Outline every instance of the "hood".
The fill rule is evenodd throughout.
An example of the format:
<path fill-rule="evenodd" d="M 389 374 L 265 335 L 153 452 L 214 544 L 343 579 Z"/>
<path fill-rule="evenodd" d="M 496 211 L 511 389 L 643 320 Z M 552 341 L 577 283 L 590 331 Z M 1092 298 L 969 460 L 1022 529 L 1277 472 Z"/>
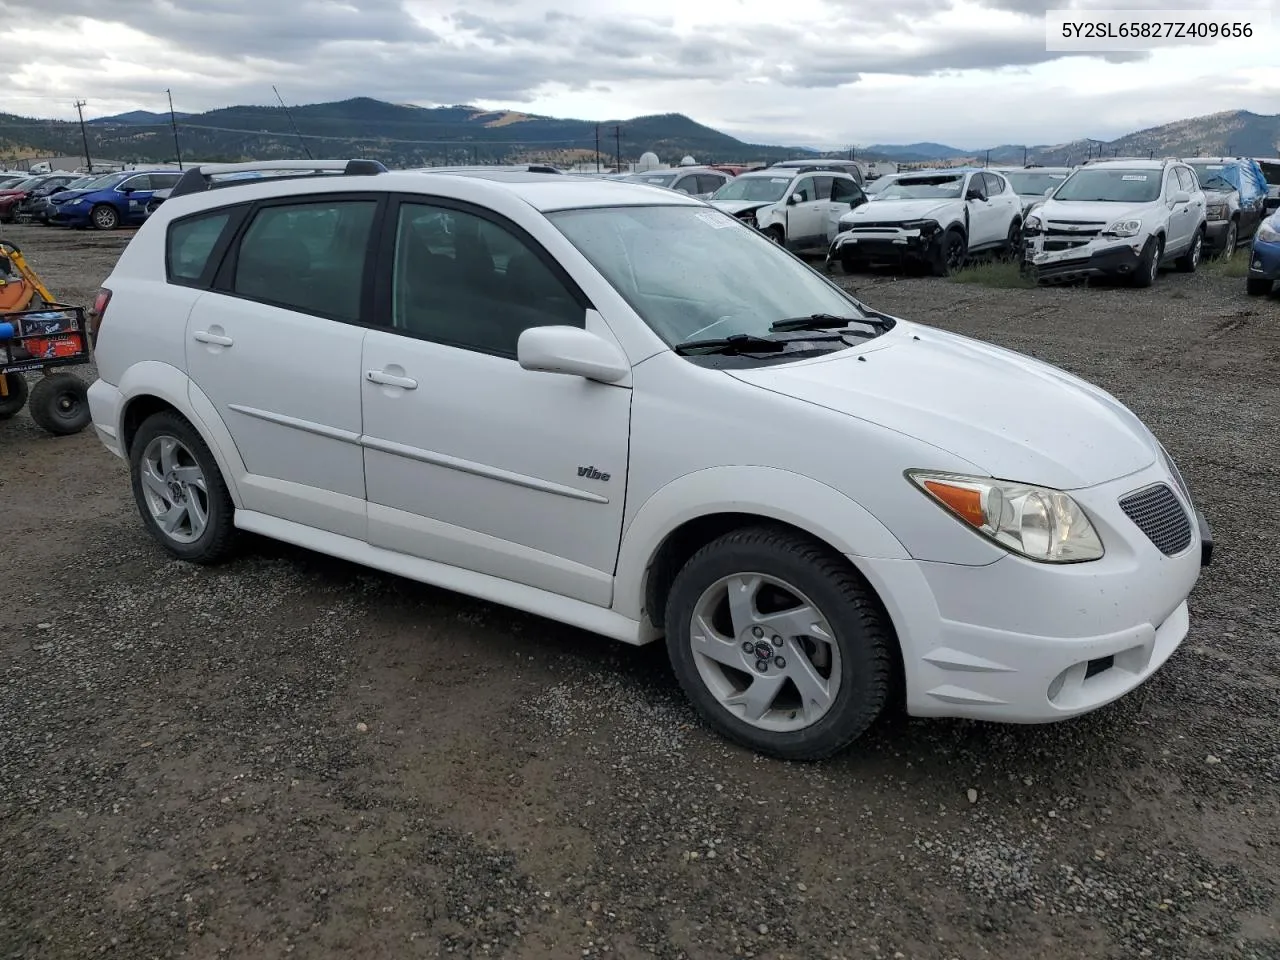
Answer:
<path fill-rule="evenodd" d="M 6 198 L 16 196 L 26 196 L 26 191 L 22 191 L 10 189 L 0 189 L 0 198 Z"/>
<path fill-rule="evenodd" d="M 729 213 L 735 215 L 773 205 L 776 201 L 713 201 L 708 201 L 712 206 Z"/>
<path fill-rule="evenodd" d="M 958 202 L 954 199 L 936 199 L 911 199 L 878 199 L 854 209 L 840 218 L 842 223 L 901 221 L 929 218 L 934 213 Z"/>
<path fill-rule="evenodd" d="M 50 199 L 58 203 L 62 202 L 69 199 L 74 199 L 86 196 L 95 191 L 80 189 L 69 190 L 61 191 L 55 194 L 51 195 Z"/>
<path fill-rule="evenodd" d="M 1095 201 L 1064 201 L 1050 199 L 1037 211 L 1041 216 L 1057 220 L 1061 219 L 1103 222 L 1110 223 L 1122 218 L 1132 216 L 1141 217 L 1156 203 L 1144 203 Z"/>
<path fill-rule="evenodd" d="M 1232 196 L 1237 194 L 1238 190 L 1233 189 L 1212 188 L 1214 189 L 1202 188 L 1204 194 L 1207 202 L 1220 202 L 1229 200 Z"/>
<path fill-rule="evenodd" d="M 1062 370 L 1002 348 L 932 328 L 902 323 L 895 331 L 869 344 L 869 350 L 844 350 L 826 359 L 729 372 L 747 383 L 857 417 L 955 454 L 998 478 L 1068 490 L 1091 486 L 1130 474 L 1151 465 L 1159 456 L 1157 440 L 1135 415 L 1106 392 Z"/>

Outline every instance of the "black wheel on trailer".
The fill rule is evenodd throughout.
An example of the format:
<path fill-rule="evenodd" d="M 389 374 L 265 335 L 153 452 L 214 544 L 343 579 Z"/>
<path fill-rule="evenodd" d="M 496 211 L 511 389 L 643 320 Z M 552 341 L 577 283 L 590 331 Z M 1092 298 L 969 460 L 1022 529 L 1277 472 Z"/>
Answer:
<path fill-rule="evenodd" d="M 25 378 L 20 372 L 12 374 L 0 374 L 0 378 L 5 381 L 6 389 L 5 394 L 0 396 L 0 420 L 8 420 L 17 414 L 27 402 L 29 394 L 29 387 Z"/>
<path fill-rule="evenodd" d="M 48 432 L 60 436 L 76 434 L 89 425 L 91 418 L 85 382 L 73 374 L 64 372 L 46 376 L 35 384 L 30 393 L 29 411 L 36 424 Z"/>

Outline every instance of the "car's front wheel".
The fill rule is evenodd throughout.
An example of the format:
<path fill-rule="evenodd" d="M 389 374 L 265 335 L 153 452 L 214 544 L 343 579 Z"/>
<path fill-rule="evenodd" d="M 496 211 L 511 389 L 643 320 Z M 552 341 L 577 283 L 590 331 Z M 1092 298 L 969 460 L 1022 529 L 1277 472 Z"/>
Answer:
<path fill-rule="evenodd" d="M 1132 278 L 1133 285 L 1142 288 L 1150 287 L 1157 279 L 1164 246 L 1162 238 L 1153 235 L 1146 243 Z"/>
<path fill-rule="evenodd" d="M 107 204 L 100 204 L 91 211 L 90 218 L 93 225 L 96 229 L 107 231 L 114 230 L 119 226 L 120 218 L 115 208 Z"/>
<path fill-rule="evenodd" d="M 702 717 L 720 733 L 759 752 L 786 759 L 817 760 L 833 754 L 861 735 L 877 718 L 888 701 L 894 645 L 887 616 L 868 584 L 839 555 L 787 529 L 761 526 L 734 531 L 701 548 L 681 569 L 672 585 L 666 612 L 666 643 L 676 677 Z"/>
<path fill-rule="evenodd" d="M 145 419 L 130 445 L 131 480 L 134 496 L 145 526 L 155 539 L 175 557 L 199 563 L 213 563 L 227 556 L 233 547 L 236 532 L 233 521 L 234 505 L 211 450 L 191 424 L 174 412 L 162 412 Z"/>
<path fill-rule="evenodd" d="M 939 242 L 939 246 L 932 264 L 932 272 L 937 276 L 950 276 L 959 271 L 964 265 L 967 255 L 967 242 L 963 234 L 957 229 L 949 229 Z"/>

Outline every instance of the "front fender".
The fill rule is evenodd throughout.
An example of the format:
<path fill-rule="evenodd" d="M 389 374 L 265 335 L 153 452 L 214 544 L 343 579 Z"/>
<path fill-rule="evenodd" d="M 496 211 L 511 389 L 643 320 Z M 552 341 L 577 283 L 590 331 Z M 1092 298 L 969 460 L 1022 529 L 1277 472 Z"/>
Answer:
<path fill-rule="evenodd" d="M 907 550 L 881 522 L 855 501 L 835 489 L 809 477 L 776 468 L 760 466 L 727 466 L 710 468 L 683 475 L 660 488 L 642 504 L 624 530 L 615 581 L 614 610 L 633 620 L 642 619 L 647 571 L 669 533 L 692 519 L 721 513 L 746 513 L 791 524 L 822 540 L 857 563 L 857 558 L 910 559 Z"/>
<path fill-rule="evenodd" d="M 130 404 L 141 397 L 155 397 L 171 405 L 196 428 L 214 456 L 236 507 L 242 507 L 242 501 L 237 481 L 246 471 L 230 433 L 209 398 L 177 367 L 157 361 L 142 361 L 129 367 L 121 377 L 118 387 L 122 397 L 116 428 L 122 443 L 125 435 L 124 426 Z"/>

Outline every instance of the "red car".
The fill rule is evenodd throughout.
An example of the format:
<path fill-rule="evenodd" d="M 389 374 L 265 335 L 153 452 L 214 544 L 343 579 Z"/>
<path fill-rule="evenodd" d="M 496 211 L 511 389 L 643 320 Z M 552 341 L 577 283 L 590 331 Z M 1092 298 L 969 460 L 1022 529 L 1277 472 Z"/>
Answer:
<path fill-rule="evenodd" d="M 16 209 L 19 203 L 26 197 L 28 192 L 38 186 L 41 182 L 53 174 L 43 174 L 29 177 L 0 190 L 0 223 L 9 223 L 13 222 Z"/>

